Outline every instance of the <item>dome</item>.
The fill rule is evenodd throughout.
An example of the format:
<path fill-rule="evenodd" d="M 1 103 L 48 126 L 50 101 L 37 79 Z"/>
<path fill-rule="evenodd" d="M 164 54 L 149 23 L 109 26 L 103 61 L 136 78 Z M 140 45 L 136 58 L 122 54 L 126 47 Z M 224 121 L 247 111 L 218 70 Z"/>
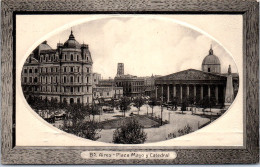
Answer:
<path fill-rule="evenodd" d="M 64 43 L 63 47 L 66 48 L 76 48 L 80 49 L 81 48 L 80 44 L 76 41 L 72 31 L 71 32 L 71 33 L 68 40 Z"/>
<path fill-rule="evenodd" d="M 39 55 L 40 55 L 42 51 L 46 51 L 51 50 L 53 49 L 47 44 L 47 41 L 45 41 L 43 42 L 35 48 L 32 52 L 32 53 L 37 60 L 39 60 Z"/>
<path fill-rule="evenodd" d="M 204 59 L 202 63 L 202 65 L 220 65 L 220 63 L 219 58 L 215 55 L 213 53 L 212 47 L 209 51 L 209 55 L 207 55 Z"/>

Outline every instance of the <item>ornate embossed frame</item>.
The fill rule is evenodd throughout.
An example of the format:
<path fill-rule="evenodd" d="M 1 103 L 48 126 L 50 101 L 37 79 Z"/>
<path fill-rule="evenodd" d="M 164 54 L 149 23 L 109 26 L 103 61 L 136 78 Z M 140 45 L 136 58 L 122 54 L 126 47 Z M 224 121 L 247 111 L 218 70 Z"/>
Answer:
<path fill-rule="evenodd" d="M 153 0 L 125 1 L 121 0 L 111 1 L 89 0 L 3 0 L 1 13 L 2 17 L 1 25 L 2 31 L 2 36 L 1 40 L 2 44 L 1 51 L 2 55 L 1 59 L 2 71 L 2 133 L 2 163 L 5 164 L 215 164 L 238 163 L 257 163 L 259 160 L 259 132 L 259 103 L 258 99 L 259 93 L 258 89 L 259 84 L 258 81 L 259 75 L 258 71 L 259 41 L 259 4 L 253 0 L 212 0 L 208 1 L 194 0 Z M 163 14 L 239 14 L 243 15 L 243 49 L 244 71 L 244 86 L 243 90 L 245 95 L 244 100 L 244 109 L 245 125 L 244 137 L 245 141 L 243 148 L 239 147 L 225 148 L 174 148 L 155 148 L 152 150 L 160 150 L 175 151 L 177 154 L 177 158 L 172 160 L 136 160 L 132 159 L 116 160 L 87 160 L 80 157 L 81 151 L 94 150 L 121 150 L 126 148 L 119 147 L 113 148 L 105 147 L 107 148 L 73 147 L 21 147 L 15 146 L 15 119 L 14 115 L 15 109 L 15 49 L 15 15 L 19 13 L 30 14 L 79 14 L 83 13 L 108 14 L 114 13 L 131 14 L 152 14 L 156 13 Z M 145 151 L 145 148 L 141 148 L 134 151 Z"/>

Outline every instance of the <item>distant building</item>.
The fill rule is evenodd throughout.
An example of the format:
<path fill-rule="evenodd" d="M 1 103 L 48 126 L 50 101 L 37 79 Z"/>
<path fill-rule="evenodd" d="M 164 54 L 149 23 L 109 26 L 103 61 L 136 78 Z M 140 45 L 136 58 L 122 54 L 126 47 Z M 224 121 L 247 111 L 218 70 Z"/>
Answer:
<path fill-rule="evenodd" d="M 57 49 L 53 49 L 48 45 L 46 41 L 41 44 L 34 50 L 26 61 L 23 67 L 22 74 L 22 86 L 24 94 L 27 99 L 32 98 L 36 96 L 43 99 L 54 100 L 70 103 L 77 103 L 92 104 L 92 67 L 93 61 L 87 44 L 80 44 L 76 41 L 72 31 L 69 38 L 64 44 L 60 43 L 57 44 Z"/>
<path fill-rule="evenodd" d="M 121 76 L 116 76 L 114 80 L 117 87 L 123 87 L 124 96 L 134 97 L 142 95 L 144 95 L 145 89 L 145 85 L 144 87 L 145 81 L 143 77 L 139 77 L 130 75 L 123 75 Z"/>
<path fill-rule="evenodd" d="M 124 75 L 124 63 L 118 63 L 117 70 L 117 76 L 121 76 Z"/>
<path fill-rule="evenodd" d="M 166 102 L 172 101 L 176 96 L 181 103 L 185 99 L 192 97 L 195 101 L 198 97 L 201 101 L 205 96 L 211 97 L 215 97 L 217 104 L 231 104 L 230 99 L 227 103 L 227 92 L 230 97 L 232 102 L 238 91 L 239 79 L 237 73 L 231 73 L 231 67 L 229 67 L 229 72 L 227 73 L 221 74 L 220 68 L 221 66 L 220 62 L 217 56 L 214 55 L 211 47 L 209 53 L 204 59 L 202 63 L 202 70 L 190 69 L 178 72 L 168 75 L 156 78 L 155 81 L 155 85 L 156 87 L 155 92 L 157 100 L 162 100 Z M 230 80 L 227 83 L 227 78 Z M 232 86 L 232 91 L 227 89 L 231 89 Z"/>
<path fill-rule="evenodd" d="M 98 85 L 102 87 L 103 86 L 112 86 L 110 87 L 114 86 L 115 87 L 116 86 L 115 83 L 114 79 L 110 79 L 112 78 L 108 79 L 102 79 L 100 80 Z"/>
<path fill-rule="evenodd" d="M 97 73 L 93 73 L 92 75 L 92 79 L 93 87 L 97 87 L 95 86 L 98 85 L 100 80 L 101 80 L 101 74 Z"/>
<path fill-rule="evenodd" d="M 94 91 L 93 95 L 95 99 L 101 98 L 108 99 L 113 99 L 111 98 L 120 99 L 123 95 L 123 89 L 122 87 L 118 87 L 104 86 L 98 86 L 94 88 L 93 89 L 93 93 Z"/>
<path fill-rule="evenodd" d="M 146 96 L 155 96 L 155 80 L 157 77 L 161 77 L 158 75 L 153 75 L 149 77 L 144 77 L 144 91 Z"/>

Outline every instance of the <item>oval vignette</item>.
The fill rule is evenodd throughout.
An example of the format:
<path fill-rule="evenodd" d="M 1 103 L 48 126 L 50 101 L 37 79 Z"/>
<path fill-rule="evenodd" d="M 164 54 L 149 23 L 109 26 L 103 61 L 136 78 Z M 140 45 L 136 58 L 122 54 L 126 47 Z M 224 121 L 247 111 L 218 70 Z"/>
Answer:
<path fill-rule="evenodd" d="M 166 19 L 139 17 L 113 17 L 104 19 L 99 19 L 81 24 L 60 32 L 37 46 L 27 58 L 22 70 L 22 87 L 25 98 L 33 110 L 47 122 L 64 131 L 87 139 L 109 143 L 130 144 L 136 144 L 156 142 L 171 139 L 188 134 L 206 126 L 224 114 L 233 102 L 238 92 L 239 84 L 239 77 L 235 62 L 226 50 L 218 43 L 206 35 L 190 27 Z"/>

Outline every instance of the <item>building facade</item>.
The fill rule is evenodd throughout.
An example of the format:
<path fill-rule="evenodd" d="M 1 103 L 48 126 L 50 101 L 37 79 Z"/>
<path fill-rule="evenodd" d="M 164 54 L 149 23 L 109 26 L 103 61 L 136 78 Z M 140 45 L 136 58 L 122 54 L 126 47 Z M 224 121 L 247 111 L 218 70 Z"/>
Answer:
<path fill-rule="evenodd" d="M 93 92 L 93 94 L 95 99 L 103 98 L 106 99 L 112 99 L 112 98 L 116 99 L 120 99 L 123 95 L 123 89 L 122 87 L 118 87 L 104 86 L 98 86 L 94 88 L 93 89 L 94 94 Z"/>
<path fill-rule="evenodd" d="M 118 63 L 117 70 L 117 76 L 121 76 L 124 75 L 124 63 Z"/>
<path fill-rule="evenodd" d="M 185 99 L 190 98 L 194 98 L 194 102 L 198 99 L 201 100 L 206 96 L 215 98 L 217 104 L 221 104 L 224 105 L 225 101 L 226 92 L 231 92 L 226 90 L 227 86 L 227 77 L 231 77 L 233 82 L 232 85 L 229 85 L 228 88 L 232 87 L 232 91 L 234 96 L 236 96 L 238 89 L 238 82 L 239 84 L 238 74 L 236 73 L 231 74 L 231 72 L 224 74 L 220 73 L 220 62 L 217 56 L 213 55 L 213 51 L 211 47 L 208 55 L 204 59 L 202 63 L 202 70 L 189 69 L 168 75 L 156 78 L 155 81 L 155 85 L 156 87 L 155 92 L 157 100 L 160 101 L 169 102 L 176 98 L 181 102 Z M 231 67 L 228 69 L 231 71 Z"/>
<path fill-rule="evenodd" d="M 144 87 L 145 81 L 143 77 L 138 77 L 130 75 L 122 75 L 114 78 L 116 87 L 123 87 L 123 90 L 124 96 L 132 97 L 141 96 L 139 95 L 143 96 L 145 91 L 145 85 Z"/>
<path fill-rule="evenodd" d="M 90 51 L 87 44 L 79 44 L 76 40 L 74 36 L 72 30 L 69 38 L 64 44 L 60 43 L 57 44 L 57 49 L 53 49 L 48 45 L 46 41 L 39 45 L 32 53 L 30 57 L 33 58 L 31 62 L 26 62 L 23 68 L 22 77 L 23 77 L 22 84 L 25 96 L 26 97 L 28 96 L 28 92 L 24 90 L 28 90 L 28 78 L 33 77 L 33 74 L 26 75 L 26 69 L 34 68 L 37 69 L 37 83 L 38 87 L 37 91 L 33 95 L 42 98 L 40 99 L 56 100 L 59 102 L 65 102 L 69 104 L 73 103 L 77 103 L 90 104 L 92 103 L 92 65 L 93 63 Z M 36 68 L 36 63 L 38 65 Z"/>
<path fill-rule="evenodd" d="M 92 86 L 95 87 L 96 87 L 97 84 L 98 86 L 100 79 L 101 81 L 101 74 L 97 73 L 93 73 L 92 76 Z"/>

